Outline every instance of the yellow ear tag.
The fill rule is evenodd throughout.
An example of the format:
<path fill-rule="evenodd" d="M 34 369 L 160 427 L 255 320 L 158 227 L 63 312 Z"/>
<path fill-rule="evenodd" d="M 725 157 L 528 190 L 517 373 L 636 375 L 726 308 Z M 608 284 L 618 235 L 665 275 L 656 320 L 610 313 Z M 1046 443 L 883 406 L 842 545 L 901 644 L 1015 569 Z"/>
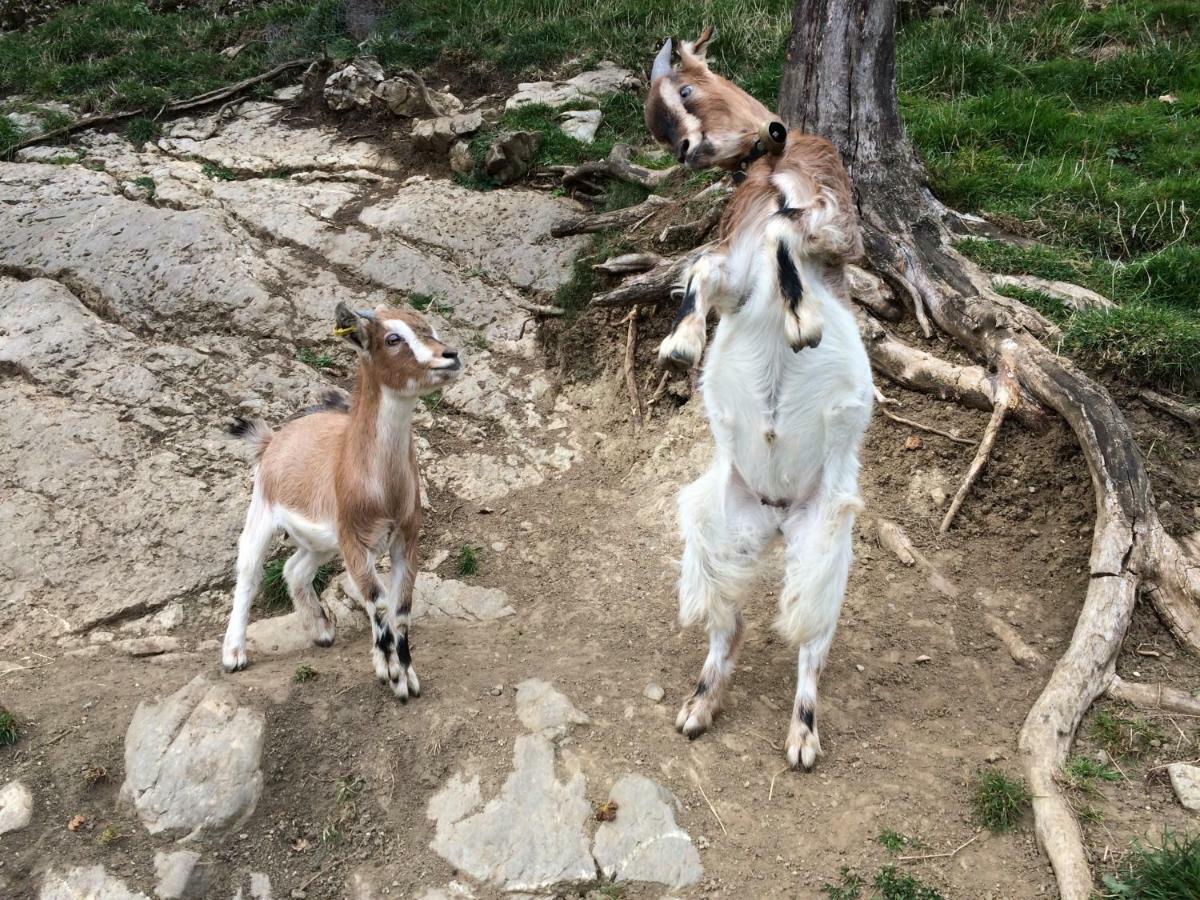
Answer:
<path fill-rule="evenodd" d="M 345 336 L 354 332 L 357 330 L 356 326 L 348 326 L 333 329 L 333 335 L 338 337 Z"/>

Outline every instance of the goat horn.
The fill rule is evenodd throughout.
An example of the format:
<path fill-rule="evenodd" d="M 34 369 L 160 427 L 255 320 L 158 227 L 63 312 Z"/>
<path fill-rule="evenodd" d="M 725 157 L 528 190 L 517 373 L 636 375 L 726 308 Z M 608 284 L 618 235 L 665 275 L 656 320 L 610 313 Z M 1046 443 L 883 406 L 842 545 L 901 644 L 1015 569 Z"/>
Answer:
<path fill-rule="evenodd" d="M 651 82 L 663 76 L 671 74 L 672 70 L 671 61 L 673 49 L 673 43 L 671 37 L 667 39 L 655 58 L 651 72 Z"/>

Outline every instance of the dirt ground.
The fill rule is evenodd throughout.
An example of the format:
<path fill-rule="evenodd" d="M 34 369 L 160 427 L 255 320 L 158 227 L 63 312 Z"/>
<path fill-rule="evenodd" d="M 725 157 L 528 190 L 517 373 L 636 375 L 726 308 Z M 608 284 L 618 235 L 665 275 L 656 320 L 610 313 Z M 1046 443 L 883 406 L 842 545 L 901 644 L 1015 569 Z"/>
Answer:
<path fill-rule="evenodd" d="M 825 754 L 811 775 L 785 771 L 782 750 L 794 675 L 791 651 L 771 632 L 777 559 L 747 600 L 749 631 L 728 707 L 710 732 L 690 744 L 671 725 L 704 657 L 703 633 L 676 625 L 672 561 L 679 551 L 669 517 L 674 486 L 702 465 L 707 437 L 694 408 L 664 409 L 636 436 L 620 411 L 620 378 L 613 370 L 590 388 L 595 446 L 576 466 L 555 481 L 510 495 L 491 510 L 433 496 L 426 547 L 481 546 L 477 583 L 507 591 L 518 615 L 480 627 L 434 621 L 415 628 L 415 656 L 425 695 L 402 707 L 371 676 L 362 632 L 328 649 L 254 660 L 245 673 L 223 675 L 217 649 L 138 660 L 115 654 L 71 659 L 49 645 L 29 669 L 4 676 L 3 702 L 28 723 L 21 743 L 0 753 L 0 781 L 23 778 L 36 796 L 36 826 L 3 838 L 0 893 L 13 899 L 34 897 L 35 874 L 48 865 L 99 861 L 134 888 L 152 890 L 152 851 L 171 842 L 145 834 L 129 807 L 119 804 L 125 728 L 138 702 L 174 691 L 200 672 L 228 683 L 267 714 L 263 796 L 252 818 L 233 833 L 203 844 L 214 867 L 211 896 L 232 896 L 248 868 L 269 873 L 277 896 L 352 897 L 353 874 L 387 896 L 409 897 L 456 876 L 431 850 L 426 804 L 448 775 L 472 759 L 483 769 L 485 797 L 509 772 L 516 723 L 512 685 L 532 676 L 551 681 L 593 719 L 562 746 L 567 765 L 589 774 L 589 798 L 600 803 L 618 770 L 644 773 L 670 788 L 683 803 L 680 824 L 700 846 L 705 879 L 673 896 L 813 897 L 846 866 L 868 875 L 896 859 L 876 839 L 887 828 L 914 839 L 900 856 L 935 856 L 897 864 L 953 898 L 1054 897 L 1054 882 L 1027 820 L 1009 835 L 980 834 L 956 855 L 940 857 L 977 835 L 968 800 L 971 778 L 986 765 L 1019 775 L 1015 735 L 1049 670 L 1017 665 L 984 623 L 988 611 L 1006 619 L 1051 661 L 1068 641 L 1084 594 L 1093 500 L 1082 462 L 1062 427 L 1040 436 L 1007 426 L 999 450 L 951 534 L 940 538 L 928 484 L 953 490 L 969 451 L 934 435 L 920 435 L 920 449 L 905 449 L 910 430 L 876 416 L 863 451 L 865 511 L 856 527 L 856 558 L 841 623 L 822 682 L 820 722 Z M 1125 779 L 1080 802 L 1099 809 L 1104 820 L 1087 826 L 1088 843 L 1100 871 L 1133 840 L 1184 827 L 1186 816 L 1154 766 L 1197 756 L 1195 722 L 1159 717 L 1167 740 L 1149 755 L 1121 763 Z M 1124 677 L 1195 686 L 1197 673 L 1146 608 L 1140 609 L 1118 669 Z M 1163 497 L 1187 519 L 1194 498 L 1173 494 L 1195 457 L 1173 424 L 1137 417 L 1141 441 L 1185 447 L 1158 476 Z M 925 572 L 902 566 L 875 541 L 875 519 L 898 520 L 950 583 L 936 590 Z M 970 435 L 981 430 L 983 416 L 884 387 L 904 399 L 904 414 Z M 222 635 L 223 609 L 202 610 L 185 635 L 193 643 Z M 312 682 L 294 684 L 292 674 L 302 662 L 320 673 Z M 628 885 L 621 897 L 662 896 L 664 889 Z M 658 705 L 642 696 L 649 682 L 667 691 Z M 1086 719 L 1077 751 L 1094 753 Z M 93 785 L 84 773 L 97 766 L 107 774 Z M 65 826 L 78 814 L 88 823 L 75 832 Z"/>

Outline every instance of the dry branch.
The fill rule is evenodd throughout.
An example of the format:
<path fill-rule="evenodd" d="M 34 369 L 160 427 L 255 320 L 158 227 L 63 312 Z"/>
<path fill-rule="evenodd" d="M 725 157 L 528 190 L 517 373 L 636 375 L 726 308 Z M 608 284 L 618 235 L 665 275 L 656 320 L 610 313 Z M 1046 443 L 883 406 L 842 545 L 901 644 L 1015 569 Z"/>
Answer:
<path fill-rule="evenodd" d="M 640 204 L 600 214 L 590 214 L 561 222 L 551 228 L 551 235 L 556 238 L 587 233 L 593 233 L 614 228 L 624 228 L 660 211 L 671 203 L 667 198 L 657 195 L 650 195 Z"/>
<path fill-rule="evenodd" d="M 1195 428 L 1200 428 L 1200 408 L 1182 402 L 1166 396 L 1149 389 L 1143 389 L 1138 392 L 1138 396 L 1147 406 L 1167 414 Z"/>
<path fill-rule="evenodd" d="M 1012 357 L 1013 347 L 1007 342 L 1001 348 L 996 383 L 996 399 L 992 414 L 973 460 L 940 525 L 940 533 L 948 531 L 967 494 L 987 463 L 1001 426 L 1008 412 L 1017 402 L 1018 391 Z"/>
<path fill-rule="evenodd" d="M 992 632 L 1004 645 L 1012 659 L 1019 664 L 1036 668 L 1046 663 L 1044 657 L 1035 649 L 1028 645 L 1011 625 L 996 616 L 989 614 L 984 618 Z"/>
<path fill-rule="evenodd" d="M 525 302 L 519 302 L 514 305 L 536 317 L 559 317 L 564 315 L 564 311 L 562 308 Z"/>
<path fill-rule="evenodd" d="M 155 119 L 165 113 L 177 113 L 229 99 L 260 83 L 271 80 L 290 70 L 311 64 L 315 58 L 306 58 L 281 64 L 264 73 L 185 99 L 166 104 L 155 112 Z M 153 111 L 149 108 L 139 109 L 87 116 L 69 124 L 21 141 L 9 148 L 9 153 L 88 128 L 146 115 Z"/>
<path fill-rule="evenodd" d="M 548 167 L 546 171 L 561 174 L 563 187 L 569 189 L 588 188 L 587 193 L 592 193 L 592 181 L 599 176 L 610 177 L 638 185 L 647 190 L 656 190 L 682 170 L 676 164 L 666 169 L 656 170 L 632 163 L 632 149 L 627 145 L 618 143 L 614 145 L 607 159 L 602 161 L 589 161 L 575 167 Z"/>
<path fill-rule="evenodd" d="M 663 258 L 653 253 L 627 253 L 608 259 L 604 262 L 592 266 L 593 270 L 610 275 L 624 275 L 641 273 L 649 270 L 663 262 Z"/>
<path fill-rule="evenodd" d="M 887 418 L 898 423 L 929 433 L 937 435 L 960 444 L 973 445 L 974 441 L 940 429 L 900 416 L 881 406 L 878 411 Z"/>
<path fill-rule="evenodd" d="M 632 304 L 658 302 L 668 297 L 694 258 L 708 248 L 703 246 L 689 254 L 661 261 L 653 269 L 625 280 L 621 285 L 608 291 L 595 295 L 590 302 L 594 306 L 616 306 Z"/>
<path fill-rule="evenodd" d="M 644 423 L 644 413 L 636 378 L 636 352 L 638 336 L 637 322 L 640 311 L 639 307 L 635 305 L 627 317 L 629 323 L 625 350 L 624 371 L 627 389 L 630 399 L 635 430 L 640 430 Z"/>

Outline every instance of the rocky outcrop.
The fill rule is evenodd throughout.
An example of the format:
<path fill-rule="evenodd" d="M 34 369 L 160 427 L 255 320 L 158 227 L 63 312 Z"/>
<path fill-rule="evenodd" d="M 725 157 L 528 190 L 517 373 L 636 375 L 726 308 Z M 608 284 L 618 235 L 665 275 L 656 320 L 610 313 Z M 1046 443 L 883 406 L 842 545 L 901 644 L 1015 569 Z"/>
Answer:
<path fill-rule="evenodd" d="M 536 104 L 555 108 L 579 101 L 593 100 L 627 90 L 637 90 L 640 86 L 640 81 L 632 71 L 616 66 L 613 62 L 604 61 L 595 69 L 584 72 L 566 81 L 556 82 L 544 81 L 518 84 L 518 91 L 506 100 L 506 109 L 513 109 Z"/>
<path fill-rule="evenodd" d="M 202 675 L 169 697 L 157 703 L 140 703 L 126 734 L 125 757 L 126 778 L 120 794 L 132 804 L 149 832 L 184 831 L 193 835 L 238 824 L 252 813 L 263 787 L 259 764 L 263 741 L 264 720 L 262 714 L 238 704 L 229 688 L 210 684 Z"/>
<path fill-rule="evenodd" d="M 108 874 L 102 864 L 86 867 L 75 867 L 62 874 L 54 869 L 49 870 L 44 877 L 38 900 L 150 900 L 144 894 L 130 890 L 122 880 Z"/>
<path fill-rule="evenodd" d="M 32 818 L 33 806 L 33 799 L 30 791 L 22 782 L 14 780 L 5 785 L 0 791 L 0 835 L 20 830 L 28 826 Z"/>
<path fill-rule="evenodd" d="M 669 791 L 644 776 L 631 774 L 620 778 L 610 791 L 609 800 L 615 807 L 614 818 L 600 825 L 595 836 L 594 856 L 603 873 L 617 882 L 632 881 L 656 882 L 679 888 L 695 883 L 703 874 L 699 856 L 687 832 L 678 827 L 674 818 L 675 801 Z"/>
<path fill-rule="evenodd" d="M 368 107 L 374 98 L 376 89 L 384 79 L 384 73 L 377 60 L 371 57 L 361 57 L 342 68 L 330 74 L 324 83 L 323 94 L 326 104 L 331 110 L 340 111 Z"/>
<path fill-rule="evenodd" d="M 503 134 L 491 144 L 484 159 L 484 171 L 499 185 L 511 184 L 525 176 L 531 167 L 541 144 L 541 136 L 539 132 L 523 131 Z"/>

